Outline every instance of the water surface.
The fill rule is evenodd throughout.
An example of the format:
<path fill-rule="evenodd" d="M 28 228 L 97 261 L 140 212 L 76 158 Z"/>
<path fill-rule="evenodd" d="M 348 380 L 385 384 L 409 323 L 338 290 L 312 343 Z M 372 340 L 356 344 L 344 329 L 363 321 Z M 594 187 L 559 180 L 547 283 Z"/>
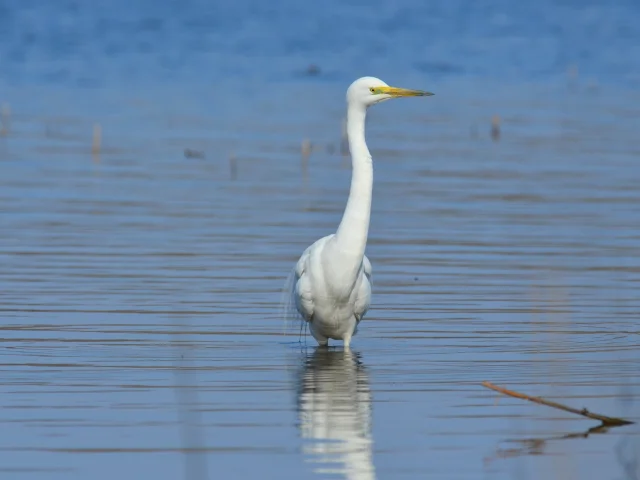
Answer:
<path fill-rule="evenodd" d="M 493 1 L 492 26 L 479 22 L 475 27 L 461 8 L 452 12 L 407 3 L 405 9 L 369 10 L 345 3 L 335 21 L 344 36 L 326 36 L 341 45 L 352 42 L 353 49 L 340 55 L 308 32 L 330 9 L 309 13 L 309 24 L 240 1 L 225 20 L 215 14 L 201 25 L 184 20 L 199 18 L 201 3 L 176 8 L 167 2 L 153 11 L 144 2 L 134 3 L 123 21 L 118 1 L 113 8 L 28 1 L 8 8 L 12 23 L 3 52 L 13 51 L 1 81 L 0 102 L 9 102 L 11 128 L 0 138 L 0 472 L 8 478 L 638 478 L 639 430 L 635 425 L 588 436 L 560 438 L 588 430 L 594 422 L 543 407 L 497 396 L 479 385 L 484 380 L 608 415 L 639 421 L 639 97 L 633 87 L 639 67 L 630 52 L 622 63 L 615 50 L 633 51 L 634 31 L 622 28 L 635 17 L 636 4 L 559 7 L 544 18 L 533 14 L 548 3 L 517 11 Z M 388 102 L 371 110 L 367 131 L 376 171 L 368 255 L 374 266 L 374 303 L 347 354 L 340 347 L 317 351 L 312 338 L 282 335 L 281 288 L 294 263 L 306 246 L 337 228 L 349 185 L 349 162 L 339 154 L 344 89 L 355 76 L 376 72 L 391 83 L 436 91 L 436 97 Z M 519 35 L 537 38 L 551 52 L 573 51 L 586 44 L 577 78 L 568 78 L 564 60 L 551 62 L 539 49 L 514 65 Z M 440 50 L 452 67 L 422 68 L 402 53 L 426 44 L 424 56 L 437 63 Z M 427 8 L 440 22 L 421 37 L 424 26 L 412 9 Z M 143 53 L 134 53 L 148 16 L 165 19 L 147 24 L 151 40 Z M 242 4 L 256 9 L 254 20 L 238 31 L 233 18 L 243 18 Z M 102 143 L 98 154 L 91 153 L 93 124 L 101 124 Z M 501 138 L 491 140 L 490 117 L 501 115 Z M 319 62 L 323 73 L 310 79 L 302 74 L 308 62 Z M 63 24 L 69 33 L 65 45 L 50 44 Z M 391 34 L 398 48 L 385 49 L 374 41 Z M 310 138 L 314 151 L 304 164 L 301 142 Z M 183 59 L 180 68 L 161 62 L 164 55 Z M 215 38 L 234 38 L 226 53 Z M 185 158 L 185 149 L 203 152 L 204 158 Z M 347 30 L 372 32 L 371 42 Z M 215 85 L 203 73 L 219 68 Z M 70 22 L 67 7 L 86 22 Z M 122 49 L 104 55 L 122 37 Z M 28 22 L 35 35 L 19 34 Z"/>

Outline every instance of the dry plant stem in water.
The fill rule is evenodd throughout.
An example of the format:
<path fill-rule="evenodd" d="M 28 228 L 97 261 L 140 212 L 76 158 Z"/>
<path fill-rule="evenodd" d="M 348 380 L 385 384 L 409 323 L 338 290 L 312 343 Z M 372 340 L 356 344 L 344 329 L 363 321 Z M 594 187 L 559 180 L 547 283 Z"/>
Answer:
<path fill-rule="evenodd" d="M 635 423 L 624 419 L 606 416 L 590 412 L 585 407 L 581 410 L 566 406 L 562 404 L 546 400 L 540 397 L 535 397 L 514 391 L 499 387 L 485 380 L 482 385 L 487 388 L 512 397 L 522 399 L 579 415 L 588 418 L 602 422 L 602 426 L 614 426 L 629 425 Z"/>

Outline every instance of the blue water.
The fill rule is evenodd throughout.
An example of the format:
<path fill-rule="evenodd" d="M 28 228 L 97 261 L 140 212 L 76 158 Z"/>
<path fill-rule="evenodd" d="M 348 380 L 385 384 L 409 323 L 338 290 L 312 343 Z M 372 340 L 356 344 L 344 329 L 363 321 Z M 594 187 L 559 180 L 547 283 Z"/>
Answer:
<path fill-rule="evenodd" d="M 554 80 L 566 75 L 569 68 L 577 68 L 580 75 L 611 86 L 638 86 L 640 79 L 640 31 L 637 27 L 640 4 L 633 0 L 608 1 L 548 0 L 522 2 L 498 1 L 355 1 L 327 0 L 320 3 L 283 0 L 277 2 L 196 0 L 190 1 L 118 0 L 87 1 L 37 0 L 12 0 L 0 4 L 0 57 L 2 61 L 0 85 L 62 85 L 70 87 L 122 87 L 128 85 L 182 84 L 223 85 L 230 83 L 265 82 L 269 85 L 302 77 L 311 63 L 321 68 L 317 80 L 347 82 L 366 73 L 385 78 L 399 78 L 411 75 L 429 80 L 480 77 L 512 82 L 534 82 Z"/>
<path fill-rule="evenodd" d="M 604 414 L 640 421 L 640 214 L 638 133 L 640 129 L 640 3 L 631 1 L 340 2 L 86 1 L 6 0 L 0 3 L 0 479 L 347 478 L 351 479 L 484 478 L 640 479 L 640 430 L 634 425 L 579 437 L 598 422 L 493 394 L 479 385 L 483 380 Z M 394 85 L 433 90 L 435 97 L 389 102 L 371 109 L 367 135 L 376 169 L 368 255 L 374 267 L 374 303 L 352 345 L 353 353 L 317 350 L 311 337 L 283 336 L 280 288 L 303 248 L 337 227 L 349 187 L 348 160 L 339 154 L 345 87 L 361 75 L 375 75 Z M 301 143 L 307 138 L 314 147 L 308 162 L 301 161 Z M 500 116 L 500 139 L 489 136 L 493 115 Z M 92 153 L 93 130 L 100 125 L 101 145 Z M 184 156 L 187 148 L 204 158 Z"/>

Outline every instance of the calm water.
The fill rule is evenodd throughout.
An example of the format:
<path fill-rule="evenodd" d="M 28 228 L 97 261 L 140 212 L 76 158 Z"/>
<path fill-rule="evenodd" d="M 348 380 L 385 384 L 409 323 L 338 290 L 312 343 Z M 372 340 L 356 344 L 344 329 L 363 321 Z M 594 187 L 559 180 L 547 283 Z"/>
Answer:
<path fill-rule="evenodd" d="M 254 2 L 62 2 L 29 1 L 0 5 L 1 102 L 10 106 L 0 141 L 0 338 L 0 477 L 13 479 L 212 478 L 332 478 L 365 479 L 464 478 L 640 478 L 640 429 L 633 425 L 586 437 L 562 437 L 587 431 L 595 422 L 494 394 L 479 385 L 484 380 L 608 415 L 640 421 L 640 175 L 639 43 L 637 3 L 598 4 L 535 2 L 521 8 L 495 0 L 473 8 L 463 3 L 326 2 L 314 7 L 287 0 L 280 7 Z M 296 326 L 284 337 L 280 289 L 304 247 L 336 228 L 346 200 L 350 170 L 340 151 L 340 126 L 347 83 L 363 74 L 376 74 L 392 84 L 433 90 L 436 97 L 385 103 L 372 109 L 367 131 L 376 169 L 369 255 L 374 267 L 374 303 L 349 352 L 317 350 L 310 336 L 299 338 Z M 90 152 L 94 123 L 103 130 L 100 154 Z M 492 115 L 501 115 L 501 137 L 495 142 L 489 134 Z M 300 154 L 304 138 L 315 147 L 306 164 Z M 305 76 L 308 63 L 321 65 L 320 76 Z M 205 156 L 185 158 L 185 148 Z"/>

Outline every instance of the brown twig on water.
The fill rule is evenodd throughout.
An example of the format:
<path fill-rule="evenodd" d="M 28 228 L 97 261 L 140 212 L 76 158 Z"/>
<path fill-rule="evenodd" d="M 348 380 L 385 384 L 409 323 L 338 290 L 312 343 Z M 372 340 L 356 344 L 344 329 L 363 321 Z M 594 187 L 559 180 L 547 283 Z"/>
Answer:
<path fill-rule="evenodd" d="M 5 136 L 9 134 L 11 129 L 10 125 L 11 111 L 9 104 L 3 104 L 0 113 L 0 135 Z"/>
<path fill-rule="evenodd" d="M 99 124 L 94 124 L 93 130 L 92 153 L 95 155 L 99 154 L 101 150 L 101 142 L 102 132 L 101 125 Z"/>
<path fill-rule="evenodd" d="M 501 121 L 500 116 L 496 115 L 492 116 L 491 136 L 494 142 L 495 141 L 499 141 L 501 133 L 500 127 Z"/>
<path fill-rule="evenodd" d="M 308 172 L 309 158 L 313 149 L 313 147 L 309 139 L 303 139 L 301 146 L 301 166 L 302 174 L 305 180 L 308 178 Z"/>
<path fill-rule="evenodd" d="M 589 411 L 585 408 L 581 410 L 566 406 L 562 404 L 546 400 L 540 397 L 535 397 L 514 391 L 499 387 L 485 380 L 482 385 L 487 388 L 512 397 L 526 400 L 579 415 L 588 418 L 602 422 L 602 426 L 614 426 L 629 425 L 635 423 L 628 420 L 596 414 Z"/>
<path fill-rule="evenodd" d="M 238 172 L 237 163 L 237 158 L 234 153 L 231 153 L 229 157 L 230 179 L 232 180 L 236 180 L 237 178 L 237 170 Z"/>
<path fill-rule="evenodd" d="M 184 151 L 184 157 L 187 158 L 201 159 L 205 159 L 205 153 L 202 151 L 186 148 Z"/>

